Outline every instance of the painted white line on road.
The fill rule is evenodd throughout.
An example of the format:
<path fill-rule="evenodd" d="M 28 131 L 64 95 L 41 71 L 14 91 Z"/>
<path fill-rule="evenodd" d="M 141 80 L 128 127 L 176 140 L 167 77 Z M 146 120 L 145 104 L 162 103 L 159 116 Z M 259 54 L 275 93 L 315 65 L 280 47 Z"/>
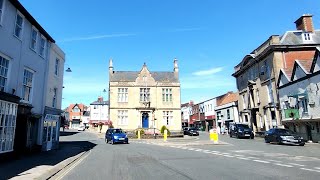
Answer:
<path fill-rule="evenodd" d="M 315 169 L 319 169 L 320 171 L 320 167 L 314 167 Z"/>
<path fill-rule="evenodd" d="M 252 161 L 263 163 L 267 163 L 265 164 L 269 163 L 270 163 L 270 162 L 262 160 L 254 160 Z"/>
<path fill-rule="evenodd" d="M 234 154 L 234 156 L 239 157 L 244 157 L 244 155 L 240 155 Z"/>
<path fill-rule="evenodd" d="M 235 157 L 242 160 L 250 160 L 250 159 L 242 157 Z"/>
<path fill-rule="evenodd" d="M 230 155 L 230 153 L 220 153 L 226 155 Z"/>
<path fill-rule="evenodd" d="M 191 150 L 192 151 L 196 149 L 192 148 L 188 148 L 188 150 Z"/>
<path fill-rule="evenodd" d="M 210 152 L 217 153 L 221 153 L 218 151 L 212 151 Z"/>
<path fill-rule="evenodd" d="M 200 152 L 204 150 L 200 149 L 195 149 L 195 151 L 196 151 Z"/>
<path fill-rule="evenodd" d="M 209 151 L 202 151 L 205 153 L 212 153 Z"/>
<path fill-rule="evenodd" d="M 286 167 L 294 167 L 291 165 L 283 164 L 275 163 L 274 164 L 276 165 Z"/>
<path fill-rule="evenodd" d="M 301 167 L 305 166 L 305 165 L 294 163 L 288 163 L 288 164 L 296 166 L 301 166 Z"/>
<path fill-rule="evenodd" d="M 235 156 L 227 155 L 224 154 L 223 156 L 228 157 L 233 157 Z"/>
<path fill-rule="evenodd" d="M 277 163 L 281 163 L 283 161 L 274 160 L 268 159 L 268 161 L 276 162 Z"/>
<path fill-rule="evenodd" d="M 320 171 L 318 170 L 311 169 L 303 168 L 299 168 L 302 170 L 311 171 L 315 172 L 319 172 L 320 174 Z"/>
<path fill-rule="evenodd" d="M 248 158 L 255 159 L 259 159 L 261 158 L 255 157 L 245 157 Z"/>
<path fill-rule="evenodd" d="M 212 152 L 209 150 L 203 150 L 203 152 Z"/>
<path fill-rule="evenodd" d="M 175 148 L 180 148 L 175 146 L 170 146 L 170 147 Z"/>

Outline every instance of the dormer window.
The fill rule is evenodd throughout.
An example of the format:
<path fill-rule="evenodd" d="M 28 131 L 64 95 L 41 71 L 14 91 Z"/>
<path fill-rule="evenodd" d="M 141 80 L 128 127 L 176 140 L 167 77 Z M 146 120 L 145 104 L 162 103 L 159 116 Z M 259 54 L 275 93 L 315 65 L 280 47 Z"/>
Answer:
<path fill-rule="evenodd" d="M 311 41 L 312 39 L 310 33 L 303 33 L 303 40 L 306 41 Z"/>

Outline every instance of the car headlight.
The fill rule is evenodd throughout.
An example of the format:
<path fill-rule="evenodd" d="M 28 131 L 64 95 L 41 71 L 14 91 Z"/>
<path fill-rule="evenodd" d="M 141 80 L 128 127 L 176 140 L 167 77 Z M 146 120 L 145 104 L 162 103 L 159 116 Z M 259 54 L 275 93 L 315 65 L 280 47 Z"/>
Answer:
<path fill-rule="evenodd" d="M 284 140 L 288 140 L 289 138 L 286 136 L 280 136 L 280 138 Z"/>
<path fill-rule="evenodd" d="M 114 136 L 114 139 L 118 139 L 118 136 Z"/>
<path fill-rule="evenodd" d="M 238 131 L 239 132 L 243 132 L 240 128 Z"/>
<path fill-rule="evenodd" d="M 127 138 L 127 135 L 125 135 L 125 138 Z"/>

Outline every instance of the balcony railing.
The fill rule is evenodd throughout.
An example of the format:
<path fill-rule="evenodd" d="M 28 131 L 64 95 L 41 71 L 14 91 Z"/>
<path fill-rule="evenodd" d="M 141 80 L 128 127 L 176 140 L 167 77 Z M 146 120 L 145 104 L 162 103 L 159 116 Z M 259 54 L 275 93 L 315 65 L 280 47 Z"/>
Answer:
<path fill-rule="evenodd" d="M 286 109 L 284 110 L 285 114 L 285 118 L 299 119 L 300 115 L 299 117 L 299 110 L 297 109 Z"/>

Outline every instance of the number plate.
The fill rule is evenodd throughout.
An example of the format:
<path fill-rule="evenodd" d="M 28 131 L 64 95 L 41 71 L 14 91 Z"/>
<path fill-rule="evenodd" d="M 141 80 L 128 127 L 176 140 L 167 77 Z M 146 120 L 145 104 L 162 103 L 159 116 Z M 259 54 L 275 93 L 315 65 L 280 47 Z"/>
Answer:
<path fill-rule="evenodd" d="M 245 134 L 245 136 L 250 136 L 250 134 Z"/>
<path fill-rule="evenodd" d="M 124 140 L 126 138 L 119 138 L 119 140 Z"/>

